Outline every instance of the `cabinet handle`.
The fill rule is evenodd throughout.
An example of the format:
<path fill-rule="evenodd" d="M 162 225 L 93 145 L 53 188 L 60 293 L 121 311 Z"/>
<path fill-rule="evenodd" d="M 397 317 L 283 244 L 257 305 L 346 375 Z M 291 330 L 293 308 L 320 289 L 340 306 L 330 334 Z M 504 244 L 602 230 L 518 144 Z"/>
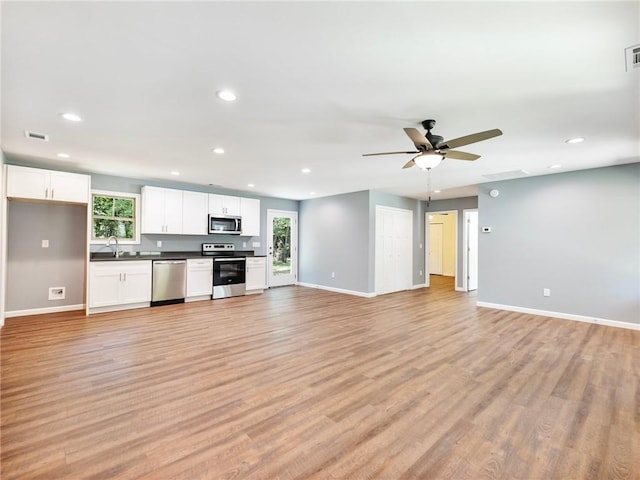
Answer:
<path fill-rule="evenodd" d="M 124 275 L 124 280 L 126 283 L 127 279 L 127 273 L 122 274 Z"/>
<path fill-rule="evenodd" d="M 122 279 L 122 273 L 119 273 L 119 280 L 121 283 Z"/>
<path fill-rule="evenodd" d="M 54 190 L 52 187 L 51 192 L 51 197 L 53 200 L 54 196 Z"/>
<path fill-rule="evenodd" d="M 45 188 L 45 198 L 48 198 L 48 188 Z"/>

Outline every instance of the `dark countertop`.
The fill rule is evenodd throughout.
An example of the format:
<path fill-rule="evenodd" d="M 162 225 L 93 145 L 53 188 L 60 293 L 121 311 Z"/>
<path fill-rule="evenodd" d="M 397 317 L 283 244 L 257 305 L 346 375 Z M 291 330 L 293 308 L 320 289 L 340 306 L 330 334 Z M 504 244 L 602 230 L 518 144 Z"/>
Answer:
<path fill-rule="evenodd" d="M 117 258 L 114 257 L 112 252 L 92 252 L 90 255 L 90 261 L 120 261 L 143 260 L 173 260 L 211 258 L 216 256 L 235 257 L 265 257 L 265 255 L 254 255 L 254 251 L 239 251 L 226 252 L 222 255 L 202 255 L 200 251 L 178 252 L 124 252 Z"/>

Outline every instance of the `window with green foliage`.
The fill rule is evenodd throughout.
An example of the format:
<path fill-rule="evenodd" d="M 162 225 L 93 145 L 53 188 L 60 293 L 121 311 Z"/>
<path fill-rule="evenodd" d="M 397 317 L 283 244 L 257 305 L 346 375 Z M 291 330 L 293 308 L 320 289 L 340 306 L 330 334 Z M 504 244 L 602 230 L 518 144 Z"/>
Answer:
<path fill-rule="evenodd" d="M 139 206 L 138 206 L 140 196 L 133 194 L 92 191 L 92 241 L 103 241 L 111 236 L 115 236 L 123 243 L 139 243 Z"/>

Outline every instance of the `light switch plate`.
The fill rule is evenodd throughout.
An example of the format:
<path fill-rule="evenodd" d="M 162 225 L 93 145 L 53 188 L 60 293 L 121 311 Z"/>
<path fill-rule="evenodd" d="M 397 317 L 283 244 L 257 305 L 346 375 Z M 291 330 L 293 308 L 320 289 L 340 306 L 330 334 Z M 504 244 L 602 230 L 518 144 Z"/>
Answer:
<path fill-rule="evenodd" d="M 255 248 L 259 248 L 261 244 L 259 243 L 261 242 L 252 242 L 252 247 Z"/>
<path fill-rule="evenodd" d="M 43 239 L 42 242 L 42 248 L 49 248 L 49 240 L 45 239 Z"/>

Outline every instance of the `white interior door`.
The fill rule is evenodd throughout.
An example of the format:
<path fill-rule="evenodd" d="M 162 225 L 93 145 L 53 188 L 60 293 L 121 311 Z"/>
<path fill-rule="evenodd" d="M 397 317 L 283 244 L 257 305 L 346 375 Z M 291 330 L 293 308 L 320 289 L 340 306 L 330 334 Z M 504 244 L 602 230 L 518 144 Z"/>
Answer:
<path fill-rule="evenodd" d="M 467 250 L 466 254 L 467 262 L 467 291 L 477 290 L 478 286 L 478 211 L 469 211 L 465 213 L 466 219 L 465 219 L 467 230 Z"/>
<path fill-rule="evenodd" d="M 443 275 L 443 223 L 429 223 L 429 274 Z"/>
<path fill-rule="evenodd" d="M 375 253 L 375 294 L 381 294 L 410 289 L 412 284 L 412 231 L 413 225 L 412 221 L 413 215 L 412 211 L 380 206 L 376 206 L 376 230 Z"/>
<path fill-rule="evenodd" d="M 298 235 L 297 212 L 273 210 L 267 210 L 267 272 L 268 286 L 271 287 L 295 284 L 297 280 L 297 261 Z"/>

